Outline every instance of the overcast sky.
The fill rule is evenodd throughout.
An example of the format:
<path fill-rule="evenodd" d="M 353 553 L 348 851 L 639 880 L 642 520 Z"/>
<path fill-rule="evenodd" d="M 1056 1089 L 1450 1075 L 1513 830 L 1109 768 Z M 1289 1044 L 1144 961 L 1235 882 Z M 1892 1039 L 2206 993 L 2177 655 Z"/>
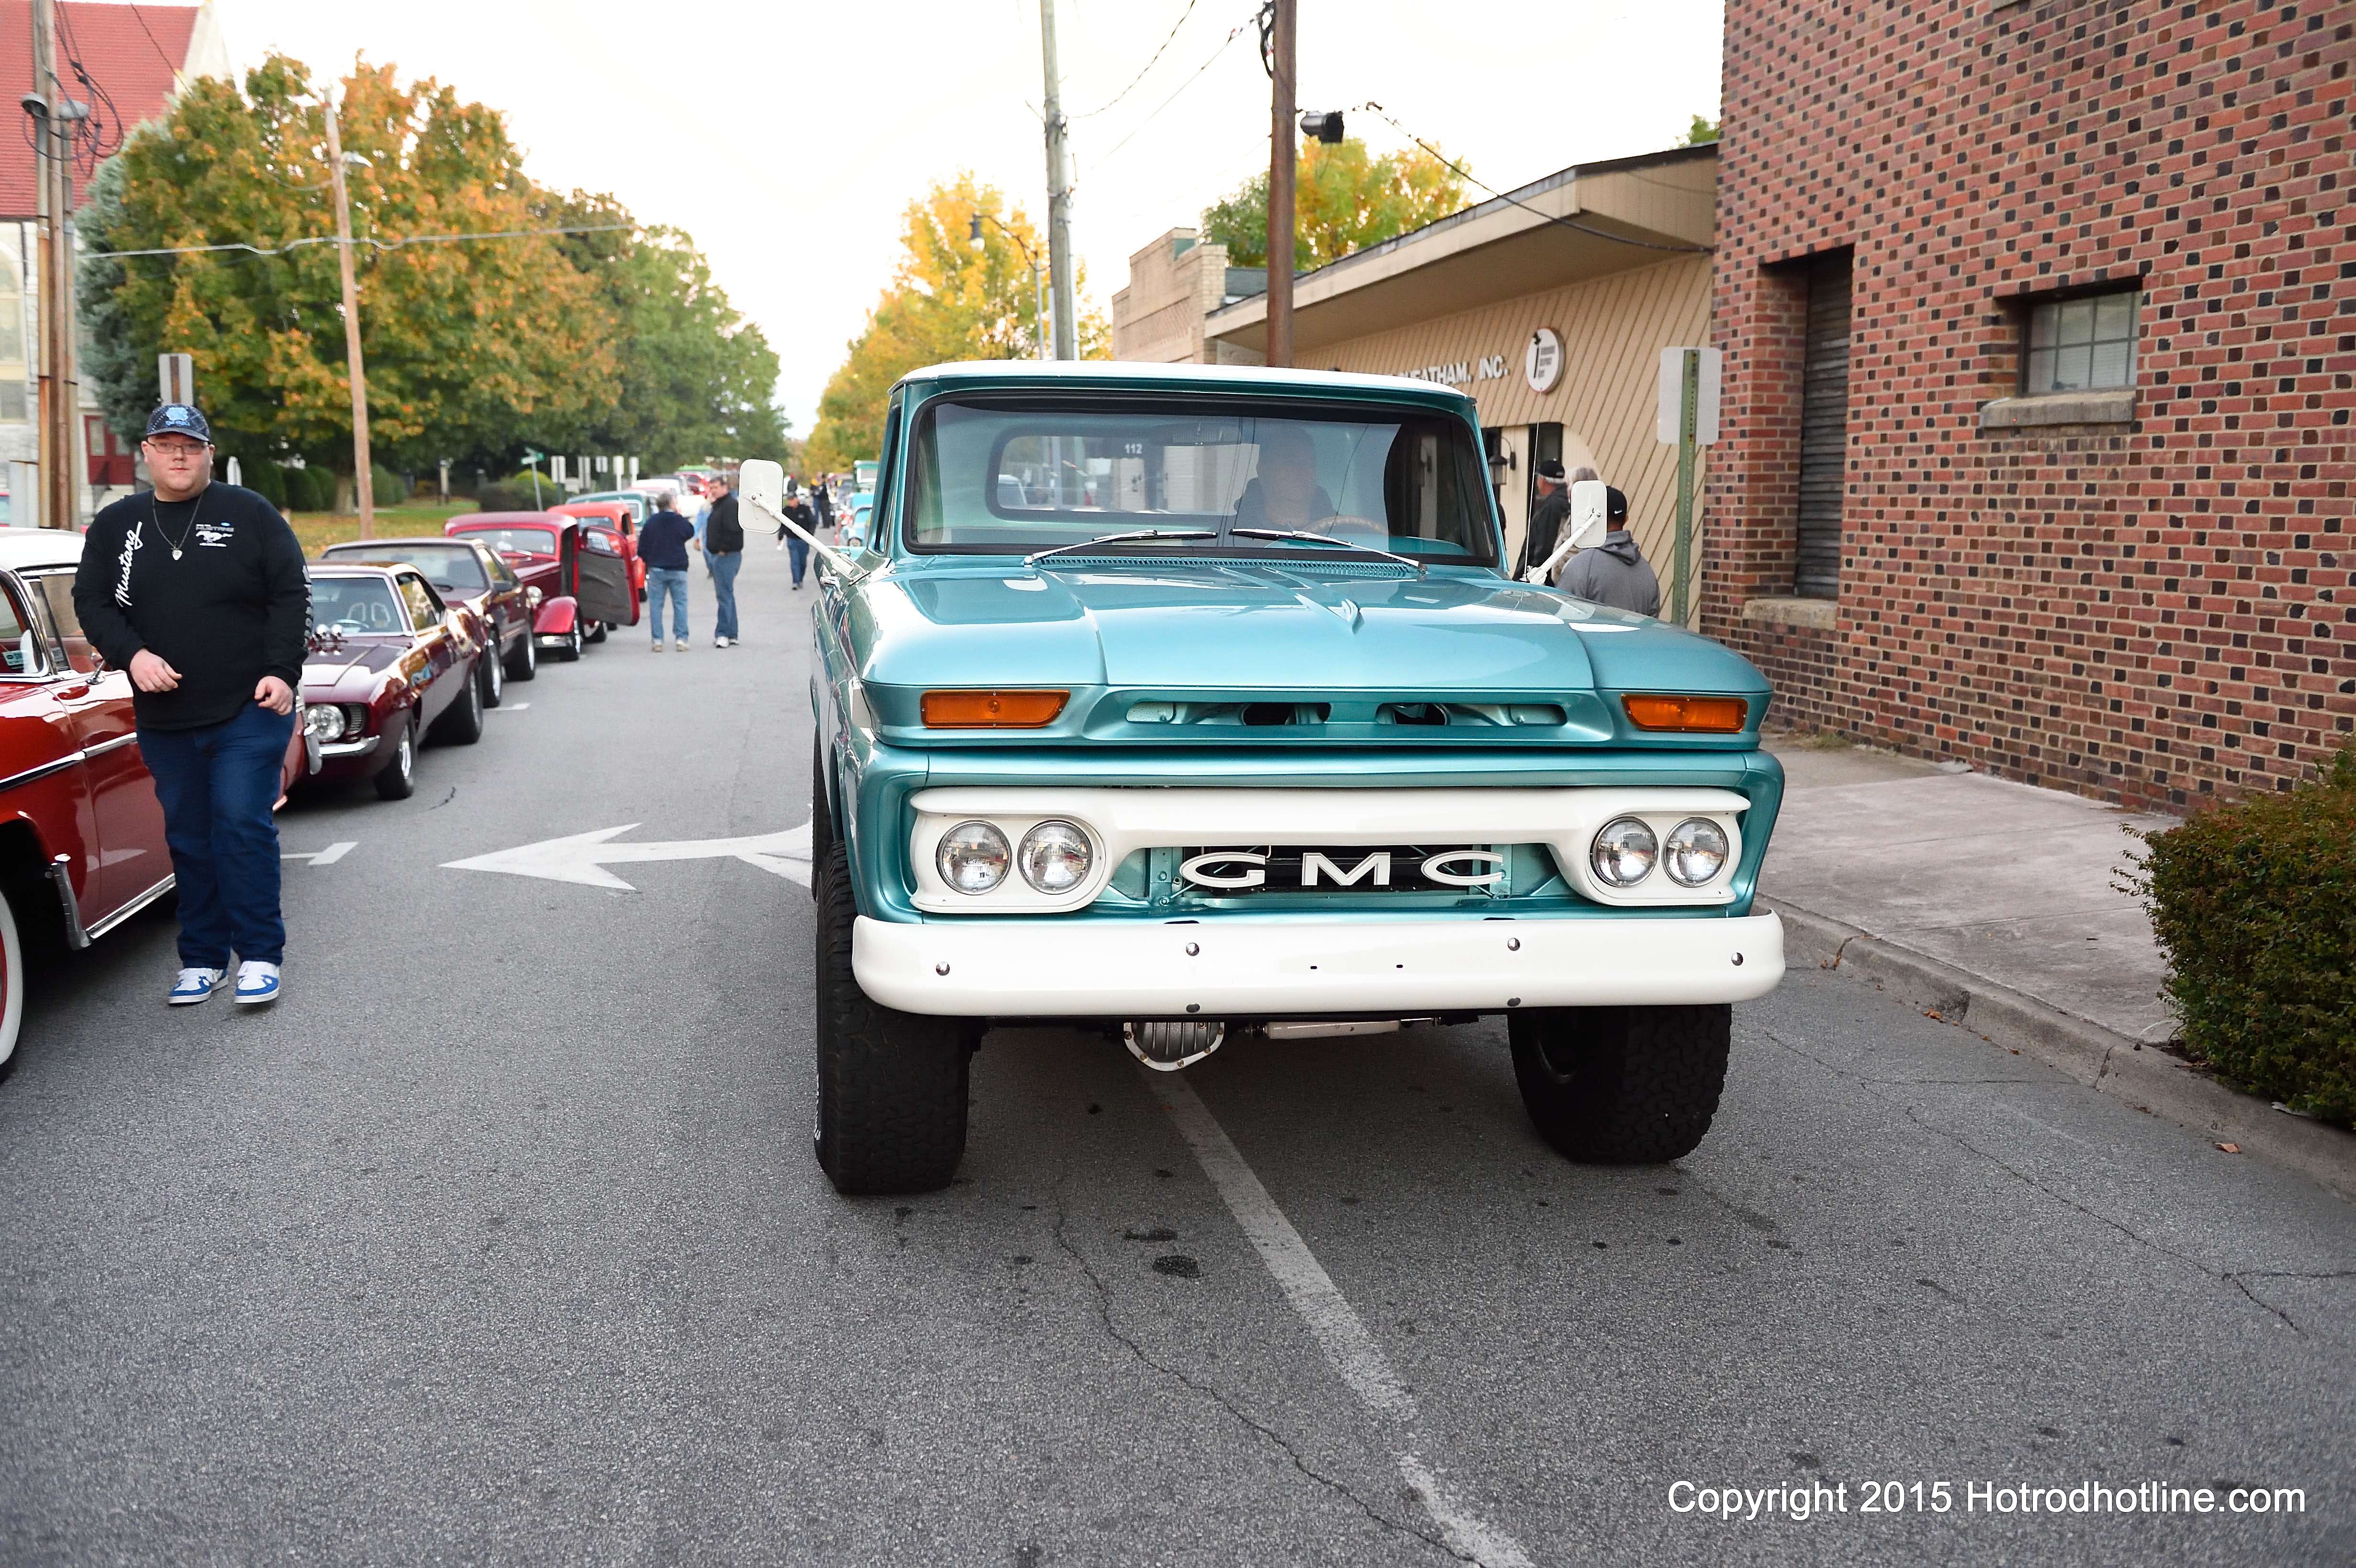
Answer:
<path fill-rule="evenodd" d="M 503 110 L 541 184 L 612 192 L 641 219 L 690 229 L 737 307 L 761 326 L 783 359 L 780 398 L 798 433 L 808 434 L 823 386 L 894 265 L 901 208 L 932 179 L 969 166 L 1044 223 L 1045 169 L 1038 111 L 1043 79 L 1037 0 L 797 4 L 682 0 L 409 0 L 392 6 L 314 0 L 214 0 L 230 51 L 241 69 L 275 48 L 323 69 L 347 69 L 356 53 L 452 84 L 465 96 Z M 1404 125 L 1503 188 L 1579 162 L 1654 150 L 1681 140 L 1692 113 L 1717 116 L 1721 19 L 1712 0 L 1300 0 L 1300 103 L 1308 109 L 1379 101 Z M 1269 89 L 1250 27 L 1222 50 L 1221 40 L 1258 11 L 1254 0 L 1069 0 L 1057 5 L 1065 102 L 1078 170 L 1074 225 L 1088 299 L 1103 309 L 1126 280 L 1128 256 L 1267 164 Z M 1348 125 L 1379 151 L 1404 144 L 1389 125 L 1358 115 Z"/>

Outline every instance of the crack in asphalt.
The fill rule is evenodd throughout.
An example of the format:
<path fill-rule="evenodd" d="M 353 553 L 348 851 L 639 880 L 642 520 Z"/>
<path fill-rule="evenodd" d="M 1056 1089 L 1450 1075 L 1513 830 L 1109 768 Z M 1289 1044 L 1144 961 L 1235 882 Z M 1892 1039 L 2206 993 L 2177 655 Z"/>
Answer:
<path fill-rule="evenodd" d="M 1055 1238 L 1059 1249 L 1077 1266 L 1094 1291 L 1098 1317 L 1107 1335 L 1144 1365 L 1217 1404 L 1235 1419 L 1275 1445 L 1302 1475 L 1349 1502 L 1379 1526 L 1437 1549 L 1455 1561 L 1477 1564 L 1478 1559 L 1458 1552 L 1445 1540 L 1417 1528 L 1413 1523 L 1384 1514 L 1339 1478 L 1324 1474 L 1307 1462 L 1286 1438 L 1237 1406 L 1221 1390 L 1153 1357 L 1134 1339 L 1119 1329 L 1113 1319 L 1108 1288 L 1095 1268 L 1068 1238 L 1066 1190 L 1072 1168 L 1067 1159 L 1055 1185 Z"/>
<path fill-rule="evenodd" d="M 2112 1230 L 2131 1242 L 2170 1259 L 2205 1277 L 2232 1285 L 2243 1296 L 2280 1321 L 2286 1328 L 2304 1338 L 2306 1331 L 2286 1312 L 2256 1296 L 2244 1281 L 2248 1277 L 2349 1277 L 2356 1270 L 2308 1276 L 2286 1271 L 2233 1271 L 2212 1268 L 2200 1260 L 2140 1233 L 2129 1225 L 2063 1192 L 1952 1130 L 1926 1121 L 1915 1107 L 1888 1094 L 1875 1096 L 1896 1104 L 1910 1123 L 2002 1169 L 2023 1185 Z M 1878 1083 L 1894 1087 L 1918 1081 L 1886 1081 L 1862 1077 L 1799 1048 L 1770 1029 L 1761 1029 L 1767 1039 L 1793 1054 L 1871 1091 Z M 1996 1080 L 1999 1082 L 2029 1082 L 2026 1080 Z"/>

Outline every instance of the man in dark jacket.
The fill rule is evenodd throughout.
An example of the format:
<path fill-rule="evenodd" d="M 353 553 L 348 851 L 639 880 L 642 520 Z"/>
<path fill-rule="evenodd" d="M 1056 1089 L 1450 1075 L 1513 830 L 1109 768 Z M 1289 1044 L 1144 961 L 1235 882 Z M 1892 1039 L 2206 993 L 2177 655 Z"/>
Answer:
<path fill-rule="evenodd" d="M 1626 526 L 1628 502 L 1622 492 L 1613 486 L 1606 491 L 1608 531 L 1601 546 L 1581 550 L 1564 567 L 1558 586 L 1570 596 L 1655 617 L 1660 610 L 1660 591 L 1656 573 L 1644 559 Z"/>
<path fill-rule="evenodd" d="M 734 588 L 737 573 L 742 565 L 744 537 L 739 516 L 739 504 L 723 475 L 709 480 L 706 492 L 710 506 L 703 530 L 703 543 L 717 604 L 714 647 L 726 648 L 741 642 Z"/>
<path fill-rule="evenodd" d="M 180 970 L 166 1000 L 173 1005 L 200 1004 L 227 984 L 230 955 L 241 957 L 234 998 L 242 1005 L 273 1002 L 279 994 L 285 938 L 280 902 L 280 849 L 273 814 L 295 716 L 308 629 L 309 591 L 300 546 L 284 518 L 257 493 L 211 480 L 214 452 L 206 418 L 189 404 L 165 404 L 150 415 L 143 445 L 155 489 L 115 501 L 99 513 L 89 531 L 75 584 L 75 608 L 85 633 L 111 666 L 130 674 L 139 745 L 162 807 L 177 889 Z"/>
<path fill-rule="evenodd" d="M 1524 539 L 1512 573 L 1516 581 L 1526 580 L 1530 567 L 1542 562 L 1552 553 L 1561 525 L 1569 513 L 1569 480 L 1560 461 L 1549 458 L 1539 464 L 1535 475 L 1535 486 L 1538 497 L 1528 517 Z"/>
<path fill-rule="evenodd" d="M 674 645 L 678 652 L 686 652 L 689 645 L 688 590 L 689 550 L 695 539 L 694 525 L 677 511 L 677 495 L 666 490 L 659 495 L 656 512 L 639 530 L 638 553 L 647 569 L 648 618 L 654 653 L 664 651 L 662 615 L 666 596 L 671 600 Z"/>

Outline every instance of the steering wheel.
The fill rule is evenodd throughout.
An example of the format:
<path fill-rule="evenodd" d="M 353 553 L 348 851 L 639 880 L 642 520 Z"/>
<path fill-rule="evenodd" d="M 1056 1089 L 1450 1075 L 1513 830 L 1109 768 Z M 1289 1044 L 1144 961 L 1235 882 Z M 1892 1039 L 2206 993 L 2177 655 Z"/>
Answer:
<path fill-rule="evenodd" d="M 1346 514 L 1334 514 L 1310 525 L 1303 530 L 1381 548 L 1388 548 L 1390 534 L 1386 526 L 1362 516 Z"/>

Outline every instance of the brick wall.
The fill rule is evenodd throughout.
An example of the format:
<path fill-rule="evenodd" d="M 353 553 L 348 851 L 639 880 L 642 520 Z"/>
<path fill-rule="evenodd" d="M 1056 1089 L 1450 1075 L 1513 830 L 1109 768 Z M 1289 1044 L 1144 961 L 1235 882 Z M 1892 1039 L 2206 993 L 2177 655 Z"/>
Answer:
<path fill-rule="evenodd" d="M 2139 806 L 2179 809 L 2205 795 L 2287 786 L 2356 728 L 2356 592 L 2351 589 L 2356 392 L 2356 208 L 2349 199 L 2356 10 L 2344 0 L 2182 5 L 2079 0 L 1729 0 L 1713 332 L 1727 354 L 1723 433 L 1709 473 L 1703 625 L 1767 670 L 1783 719 Z M 1853 247 L 1854 294 L 1841 593 L 1826 626 L 1777 599 L 1791 592 L 1804 284 L 1791 263 Z M 2143 293 L 2132 419 L 1984 431 L 1981 407 L 2018 392 L 2024 301 L 2048 292 L 2140 279 Z"/>

